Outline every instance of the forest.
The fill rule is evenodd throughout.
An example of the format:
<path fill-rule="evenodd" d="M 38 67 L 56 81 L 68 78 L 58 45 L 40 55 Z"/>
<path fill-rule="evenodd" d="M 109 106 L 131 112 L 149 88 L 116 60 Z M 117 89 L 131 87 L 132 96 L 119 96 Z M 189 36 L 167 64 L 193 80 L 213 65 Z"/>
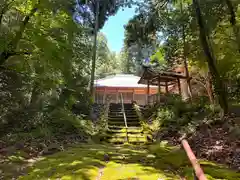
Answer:
<path fill-rule="evenodd" d="M 92 93 L 92 78 L 97 79 L 111 75 L 121 73 L 140 75 L 146 59 L 150 59 L 148 65 L 162 71 L 167 71 L 180 66 L 184 68 L 186 79 L 183 90 L 185 102 L 174 96 L 168 98 L 171 103 L 163 108 L 157 106 L 147 109 L 144 115 L 144 119 L 153 118 L 153 124 L 144 123 L 144 128 L 152 135 L 152 141 L 168 140 L 172 146 L 179 145 L 179 137 L 188 137 L 195 153 L 201 158 L 225 165 L 233 172 L 205 168 L 208 173 L 215 172 L 211 179 L 240 179 L 239 171 L 240 165 L 239 147 L 240 129 L 240 0 L 234 0 L 67 0 L 0 0 L 0 179 L 17 179 L 28 170 L 27 160 L 57 152 L 80 143 L 82 152 L 79 157 L 88 156 L 92 153 L 95 159 L 102 158 L 101 153 L 96 155 L 93 150 L 101 151 L 110 153 L 116 149 L 100 145 L 92 145 L 99 143 L 106 130 L 106 121 L 104 115 L 96 122 L 91 119 L 91 111 L 94 104 Z M 106 36 L 101 30 L 109 18 L 125 8 L 135 8 L 135 14 L 124 27 L 124 45 L 119 53 L 112 51 L 108 44 L 108 40 Z M 216 141 L 222 144 L 223 150 L 209 155 L 205 152 L 216 148 Z M 172 166 L 174 172 L 189 173 L 189 169 L 184 169 L 182 164 L 178 166 Z M 172 154 L 168 156 L 165 151 L 158 150 L 159 156 L 166 155 L 166 163 L 173 163 L 176 159 L 168 161 Z M 90 165 L 86 166 L 81 165 L 81 179 L 88 179 L 84 172 L 84 168 L 91 169 Z M 126 156 L 131 156 L 135 151 L 131 147 Z M 35 171 L 28 179 L 38 179 Z M 68 155 L 67 164 L 73 160 Z M 39 174 L 46 179 L 44 173 L 46 169 Z M 79 153 L 75 148 L 70 153 Z M 59 174 L 64 176 L 64 167 Z M 42 166 L 47 166 L 48 162 L 42 162 Z M 152 161 L 148 159 L 147 163 L 151 165 Z M 53 163 L 62 164 L 61 160 Z M 118 153 L 125 153 L 124 149 Z M 135 157 L 141 157 L 140 153 Z M 96 43 L 94 48 L 95 36 Z M 55 175 L 51 177 L 56 179 Z"/>

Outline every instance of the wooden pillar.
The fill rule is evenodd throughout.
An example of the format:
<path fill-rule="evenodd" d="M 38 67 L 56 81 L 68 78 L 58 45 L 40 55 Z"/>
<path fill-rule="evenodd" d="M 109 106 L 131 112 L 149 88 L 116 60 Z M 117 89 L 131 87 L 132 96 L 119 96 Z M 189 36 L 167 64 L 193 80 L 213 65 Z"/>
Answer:
<path fill-rule="evenodd" d="M 117 95 L 116 100 L 117 105 L 119 102 L 119 92 L 117 88 L 116 97 Z"/>
<path fill-rule="evenodd" d="M 169 92 L 168 89 L 168 83 L 169 82 L 165 81 L 165 92 L 168 93 Z"/>
<path fill-rule="evenodd" d="M 133 102 L 134 100 L 134 96 L 135 90 L 133 88 L 132 100 Z"/>
<path fill-rule="evenodd" d="M 149 100 L 150 88 L 150 81 L 148 79 L 147 84 L 147 104 L 149 104 Z"/>
<path fill-rule="evenodd" d="M 103 104 L 107 103 L 106 102 L 106 88 L 104 88 L 104 93 L 103 100 Z"/>
<path fill-rule="evenodd" d="M 177 79 L 179 92 L 179 96 L 180 94 L 182 97 L 181 86 L 180 79 L 178 77 Z"/>
<path fill-rule="evenodd" d="M 157 100 L 160 104 L 160 97 L 161 89 L 160 80 L 160 76 L 158 76 L 158 94 L 157 98 L 158 98 Z"/>

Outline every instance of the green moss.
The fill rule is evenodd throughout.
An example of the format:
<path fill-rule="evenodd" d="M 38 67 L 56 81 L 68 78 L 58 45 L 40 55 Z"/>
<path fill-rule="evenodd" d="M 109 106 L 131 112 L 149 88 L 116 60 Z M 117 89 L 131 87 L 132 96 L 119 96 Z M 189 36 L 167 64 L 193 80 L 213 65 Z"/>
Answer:
<path fill-rule="evenodd" d="M 84 180 L 95 180 L 99 173 L 99 169 L 103 168 L 103 173 L 102 180 L 124 180 L 136 178 L 143 180 L 154 180 L 159 178 L 172 180 L 179 179 L 180 174 L 188 179 L 192 179 L 192 168 L 184 152 L 180 148 L 168 146 L 166 142 L 161 143 L 149 146 L 144 145 L 140 146 L 129 145 L 115 146 L 108 144 L 104 145 L 94 144 L 87 144 L 77 145 L 68 150 L 44 157 L 33 164 L 33 166 L 28 168 L 24 176 L 19 177 L 20 180 L 33 180 L 62 179 L 71 180 L 75 179 Z M 235 180 L 240 179 L 240 175 L 237 173 L 222 166 L 206 161 L 200 161 L 201 164 L 209 180 L 210 179 L 224 179 Z M 107 155 L 111 160 L 107 163 L 105 162 L 104 157 Z M 5 177 L 11 179 L 10 171 Z M 5 168 L 5 172 L 9 168 Z"/>
<path fill-rule="evenodd" d="M 58 153 L 51 156 L 48 156 L 33 165 L 28 171 L 28 175 L 22 177 L 19 179 L 26 180 L 39 179 L 43 180 L 60 178 L 63 179 L 80 179 L 87 180 L 96 179 L 99 173 L 99 168 L 104 167 L 102 179 L 120 180 L 137 177 L 140 179 L 155 179 L 160 178 L 169 179 L 176 179 L 175 175 L 171 173 L 162 171 L 163 170 L 151 166 L 151 163 L 154 156 L 148 156 L 148 152 L 143 147 L 126 145 L 122 146 L 102 145 L 94 144 L 96 145 L 81 145 L 63 152 Z M 108 154 L 110 158 L 110 162 L 106 163 L 104 160 L 104 154 Z"/>
<path fill-rule="evenodd" d="M 104 166 L 104 162 L 99 158 L 105 152 L 101 151 L 96 151 L 94 147 L 86 145 L 86 147 L 79 146 L 68 150 L 68 151 L 55 154 L 51 156 L 48 156 L 33 165 L 33 167 L 29 168 L 29 172 L 27 176 L 24 176 L 20 178 L 25 180 L 36 179 L 54 179 L 58 178 L 65 179 L 72 179 L 76 178 L 81 179 L 94 179 L 97 175 L 99 167 Z M 98 150 L 101 150 L 100 145 Z"/>
<path fill-rule="evenodd" d="M 208 178 L 216 179 L 220 179 L 235 180 L 240 179 L 240 173 L 236 173 L 235 171 L 231 170 L 228 169 L 223 167 L 220 165 L 215 166 L 209 165 L 202 165 L 204 172 L 210 177 Z"/>
<path fill-rule="evenodd" d="M 157 161 L 156 162 L 157 166 L 161 166 L 163 168 L 168 168 L 178 172 L 180 174 L 190 180 L 193 176 L 193 170 L 191 165 L 185 153 L 182 149 L 174 147 L 170 147 L 165 143 L 159 143 L 149 147 L 150 152 L 154 153 L 157 157 Z M 240 179 L 240 173 L 238 173 L 223 166 L 224 165 L 215 164 L 215 163 L 203 160 L 200 160 L 199 163 L 200 163 L 203 170 L 209 180 L 212 179 L 220 179 L 233 180 Z"/>

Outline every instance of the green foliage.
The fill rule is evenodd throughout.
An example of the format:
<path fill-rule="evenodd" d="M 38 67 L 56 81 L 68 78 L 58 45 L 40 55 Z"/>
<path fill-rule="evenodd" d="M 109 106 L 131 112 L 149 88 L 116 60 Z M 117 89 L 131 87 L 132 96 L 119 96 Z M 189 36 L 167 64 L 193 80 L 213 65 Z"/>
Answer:
<path fill-rule="evenodd" d="M 126 27 L 125 38 L 125 44 L 128 48 L 132 46 L 136 48 L 129 48 L 133 55 L 129 58 L 138 66 L 144 58 L 143 53 L 144 49 L 150 45 L 154 50 L 147 56 L 151 56 L 152 62 L 156 59 L 160 61 L 160 66 L 164 66 L 164 70 L 169 69 L 174 69 L 175 65 L 183 64 L 184 56 L 185 56 L 188 62 L 191 76 L 195 79 L 199 78 L 199 72 L 205 72 L 201 74 L 201 81 L 195 81 L 195 84 L 202 86 L 209 78 L 207 74 L 210 72 L 214 76 L 210 83 L 211 87 L 204 87 L 204 91 L 201 92 L 201 95 L 207 95 L 210 97 L 208 90 L 213 88 L 214 95 L 212 99 L 221 96 L 218 102 L 224 106 L 221 99 L 224 99 L 223 87 L 217 87 L 218 85 L 222 81 L 227 84 L 228 89 L 233 89 L 237 81 L 234 77 L 239 77 L 239 45 L 238 41 L 239 33 L 239 2 L 235 1 L 224 1 L 214 0 L 215 1 L 205 0 L 200 2 L 200 8 L 203 20 L 206 27 L 207 40 L 210 45 L 210 54 L 214 54 L 214 64 L 216 64 L 216 72 L 219 72 L 219 77 L 216 78 L 214 74 L 207 64 L 208 60 L 203 50 L 199 36 L 200 30 L 196 14 L 191 1 L 185 0 L 187 1 L 146 1 L 144 5 L 140 3 L 138 14 L 137 13 L 133 19 L 131 19 Z M 198 90 L 197 88 L 192 90 L 195 95 Z M 232 4 L 232 9 L 229 9 L 229 3 Z M 230 84 L 228 81 L 235 82 Z M 226 106 L 226 100 L 224 100 Z"/>
<path fill-rule="evenodd" d="M 136 66 L 135 62 L 132 58 L 132 55 L 130 51 L 131 51 L 125 44 L 123 48 L 122 48 L 120 53 L 119 54 L 118 58 L 120 62 L 120 67 L 122 72 L 125 73 L 129 74 L 132 73 L 136 73 Z"/>
<path fill-rule="evenodd" d="M 164 64 L 166 62 L 164 61 L 165 59 L 164 60 L 165 53 L 163 48 L 159 48 L 156 53 L 151 56 L 151 59 L 152 61 L 157 60 L 160 64 Z"/>
<path fill-rule="evenodd" d="M 75 13 L 76 17 L 79 16 L 83 18 L 80 22 L 88 27 L 88 28 L 93 29 L 94 29 L 95 23 L 95 19 L 97 12 L 97 2 L 99 3 L 98 21 L 98 25 L 99 29 L 101 29 L 110 16 L 115 15 L 118 11 L 119 9 L 127 6 L 130 7 L 133 2 L 133 0 L 107 0 L 103 1 L 89 0 L 79 0 L 75 1 L 77 2 L 76 12 Z M 79 18 L 74 19 L 77 20 L 77 19 Z"/>
<path fill-rule="evenodd" d="M 81 1 L 76 5 L 77 1 L 51 0 L 5 0 L 0 2 L 0 97 L 1 101 L 0 110 L 0 137 L 4 136 L 9 133 L 14 134 L 23 132 L 37 138 L 68 134 L 79 134 L 84 136 L 88 136 L 94 133 L 94 127 L 92 121 L 88 120 L 91 104 L 91 100 L 88 91 L 88 82 L 90 78 L 90 72 L 89 68 L 92 54 L 92 35 L 87 29 L 85 25 L 76 21 L 75 17 L 82 18 L 83 22 L 88 22 L 88 27 L 92 26 L 95 20 L 90 18 L 79 12 L 79 10 L 85 2 Z M 98 57 L 100 76 L 110 72 L 118 66 L 115 54 L 108 49 L 106 38 L 100 34 L 98 48 Z M 105 1 L 100 3 L 100 28 L 102 27 L 109 16 L 115 14 L 120 7 L 124 5 L 123 3 L 117 4 L 113 1 Z M 95 12 L 95 2 L 92 1 L 88 4 L 90 8 L 88 12 L 91 17 Z"/>
<path fill-rule="evenodd" d="M 61 133 L 70 134 L 75 134 L 80 133 L 78 134 L 84 133 L 89 134 L 93 134 L 93 123 L 89 120 L 84 120 L 81 116 L 73 115 L 71 111 L 67 110 L 68 109 L 58 108 L 60 109 L 56 109 L 51 115 L 44 126 L 51 127 L 52 129 L 52 133 L 57 134 L 63 134 Z"/>
<path fill-rule="evenodd" d="M 156 105 L 145 110 L 144 114 L 144 118 L 147 119 L 151 120 L 151 123 L 148 123 L 148 127 L 154 131 L 154 132 L 163 129 L 167 129 L 170 131 L 180 131 L 183 127 L 187 127 L 196 122 L 198 123 L 203 117 L 211 112 L 210 108 L 211 107 L 207 105 L 207 101 L 205 97 L 201 97 L 193 100 L 193 103 L 183 101 L 180 96 L 169 95 L 165 98 L 167 98 L 166 104 L 162 105 Z"/>
<path fill-rule="evenodd" d="M 121 68 L 120 61 L 118 58 L 116 53 L 115 52 L 111 52 L 108 46 L 108 43 L 106 38 L 104 34 L 103 33 L 99 33 L 98 36 L 97 48 L 97 52 L 96 71 L 96 79 L 106 77 L 107 75 L 111 75 L 116 73 L 120 73 L 122 69 Z"/>

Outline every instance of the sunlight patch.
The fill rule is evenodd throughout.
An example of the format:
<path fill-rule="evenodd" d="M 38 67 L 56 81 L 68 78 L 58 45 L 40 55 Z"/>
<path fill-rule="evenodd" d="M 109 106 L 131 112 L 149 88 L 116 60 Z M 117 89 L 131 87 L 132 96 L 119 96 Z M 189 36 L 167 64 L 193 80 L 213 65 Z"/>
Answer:
<path fill-rule="evenodd" d="M 70 165 L 73 166 L 80 164 L 82 164 L 82 161 L 77 160 L 73 161 Z"/>
<path fill-rule="evenodd" d="M 67 163 L 61 163 L 57 166 L 61 166 L 59 167 L 67 165 Z"/>
<path fill-rule="evenodd" d="M 39 172 L 41 170 L 39 169 L 34 169 L 33 172 Z"/>
<path fill-rule="evenodd" d="M 63 180 L 72 180 L 72 177 L 70 176 L 64 176 L 60 179 Z"/>

